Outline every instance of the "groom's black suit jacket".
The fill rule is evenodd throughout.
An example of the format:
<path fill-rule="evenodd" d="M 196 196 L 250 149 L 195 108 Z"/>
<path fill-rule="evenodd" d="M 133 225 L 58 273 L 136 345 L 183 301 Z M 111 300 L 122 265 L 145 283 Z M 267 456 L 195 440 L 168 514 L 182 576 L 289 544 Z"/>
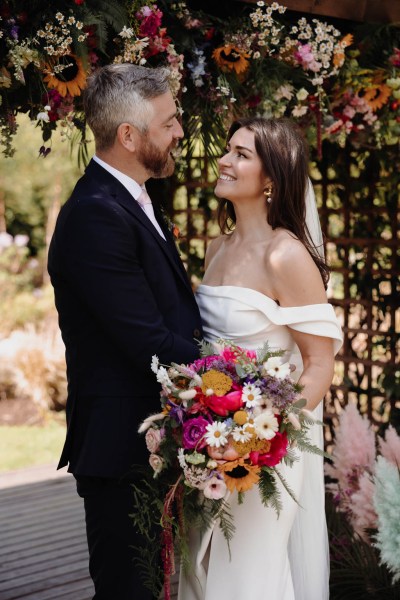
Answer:
<path fill-rule="evenodd" d="M 163 364 L 187 362 L 198 357 L 198 346 L 195 341 L 202 336 L 200 316 L 188 279 L 171 235 L 155 205 L 155 213 L 168 241 L 163 240 L 141 208 L 123 185 L 93 160 L 59 214 L 49 253 L 48 267 L 54 289 L 61 331 L 66 348 L 68 388 L 67 413 L 67 437 L 58 468 L 69 464 L 69 470 L 76 475 L 119 477 L 127 472 L 133 463 L 148 463 L 148 453 L 143 436 L 136 433 L 142 418 L 160 410 L 159 396 L 160 386 L 150 368 L 152 354 L 156 354 Z"/>

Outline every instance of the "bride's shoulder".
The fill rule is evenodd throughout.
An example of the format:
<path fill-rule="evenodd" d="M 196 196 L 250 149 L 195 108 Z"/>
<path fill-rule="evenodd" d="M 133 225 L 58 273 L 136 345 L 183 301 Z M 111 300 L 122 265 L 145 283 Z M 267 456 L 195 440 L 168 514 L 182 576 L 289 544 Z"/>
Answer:
<path fill-rule="evenodd" d="M 296 277 L 301 276 L 306 272 L 309 274 L 314 273 L 320 277 L 318 269 L 310 254 L 302 242 L 285 229 L 276 230 L 269 246 L 268 251 L 265 256 L 266 263 L 271 270 L 277 274 L 281 273 L 292 274 Z"/>
<path fill-rule="evenodd" d="M 275 295 L 279 299 L 281 306 L 297 306 L 309 304 L 326 302 L 326 296 L 320 272 L 308 251 L 301 241 L 296 238 L 289 232 L 282 229 L 271 241 L 268 253 L 265 257 L 266 265 Z"/>
<path fill-rule="evenodd" d="M 281 263 L 296 262 L 302 263 L 301 262 L 308 258 L 313 262 L 304 244 L 290 232 L 284 229 L 278 228 L 280 229 L 275 230 L 268 249 L 268 258 L 275 263 L 278 263 L 281 267 Z"/>
<path fill-rule="evenodd" d="M 228 236 L 226 235 L 221 235 L 216 238 L 212 239 L 207 248 L 205 259 L 205 267 L 206 269 L 208 265 L 220 248 Z"/>

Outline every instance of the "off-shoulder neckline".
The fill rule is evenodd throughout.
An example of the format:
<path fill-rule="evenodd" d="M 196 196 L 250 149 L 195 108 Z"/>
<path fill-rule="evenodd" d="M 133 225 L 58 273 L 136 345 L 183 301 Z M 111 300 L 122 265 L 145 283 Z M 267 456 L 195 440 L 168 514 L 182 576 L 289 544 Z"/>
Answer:
<path fill-rule="evenodd" d="M 329 302 L 325 303 L 320 303 L 305 305 L 285 307 L 280 306 L 277 302 L 270 297 L 255 289 L 242 286 L 224 285 L 211 286 L 201 283 L 197 289 L 202 288 L 206 288 L 209 290 L 230 289 L 237 290 L 242 290 L 247 291 L 260 297 L 263 299 L 268 301 L 275 305 L 276 308 L 282 310 L 288 309 L 301 308 L 321 306 L 330 306 Z"/>

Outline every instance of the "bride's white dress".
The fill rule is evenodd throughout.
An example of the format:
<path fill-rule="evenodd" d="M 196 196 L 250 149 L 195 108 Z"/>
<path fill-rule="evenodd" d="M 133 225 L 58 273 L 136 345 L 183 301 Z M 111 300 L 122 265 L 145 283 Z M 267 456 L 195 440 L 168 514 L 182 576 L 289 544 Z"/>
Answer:
<path fill-rule="evenodd" d="M 181 573 L 178 600 L 326 600 L 329 596 L 329 560 L 324 505 L 323 461 L 319 456 L 299 453 L 299 461 L 292 467 L 279 467 L 299 501 L 300 507 L 293 501 L 285 490 L 281 489 L 283 509 L 278 519 L 274 509 L 262 505 L 257 486 L 245 493 L 244 502 L 239 506 L 236 493 L 228 497 L 236 530 L 230 545 L 231 556 L 218 524 L 201 536 L 194 531 L 190 542 L 193 571 L 188 577 Z M 274 300 L 252 289 L 232 286 L 212 286 L 200 285 L 196 294 L 202 317 L 205 338 L 210 341 L 225 337 L 245 349 L 258 349 L 268 340 L 271 348 L 280 348 L 286 351 L 285 359 L 296 365 L 294 376 L 299 379 L 302 369 L 302 359 L 291 335 L 291 329 L 306 333 L 334 338 L 335 354 L 342 344 L 341 329 L 331 304 L 318 304 L 296 307 L 280 307 Z M 323 443 L 322 427 L 315 425 L 312 429 L 312 441 L 322 447 Z M 321 418 L 322 402 L 315 412 L 317 418 Z"/>

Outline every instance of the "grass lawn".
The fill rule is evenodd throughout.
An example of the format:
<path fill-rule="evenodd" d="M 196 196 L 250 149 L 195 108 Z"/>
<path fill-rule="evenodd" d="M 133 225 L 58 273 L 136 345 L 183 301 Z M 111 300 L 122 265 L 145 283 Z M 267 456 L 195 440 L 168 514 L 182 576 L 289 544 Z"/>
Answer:
<path fill-rule="evenodd" d="M 55 462 L 59 459 L 64 441 L 66 428 L 64 424 L 58 420 L 51 419 L 44 426 L 34 425 L 0 425 L 0 472 L 14 470 L 37 465 L 43 465 Z"/>

